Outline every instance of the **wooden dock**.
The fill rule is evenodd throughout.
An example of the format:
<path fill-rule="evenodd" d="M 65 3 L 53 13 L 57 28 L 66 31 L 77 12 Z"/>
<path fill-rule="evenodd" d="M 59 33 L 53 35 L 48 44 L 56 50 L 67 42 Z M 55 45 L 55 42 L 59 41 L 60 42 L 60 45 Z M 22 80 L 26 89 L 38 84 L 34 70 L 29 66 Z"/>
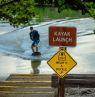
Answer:
<path fill-rule="evenodd" d="M 0 97 L 58 97 L 56 96 L 58 92 L 59 91 L 57 91 L 59 83 L 58 82 L 58 76 L 56 74 L 50 75 L 40 75 L 24 74 L 14 74 L 10 75 L 8 79 L 4 81 L 0 81 Z M 95 88 L 95 74 L 70 74 L 66 76 L 65 79 L 61 79 L 63 80 L 64 88 L 68 88 L 69 87 L 74 88 L 78 87 L 85 88 Z"/>
<path fill-rule="evenodd" d="M 69 74 L 64 78 L 62 79 L 64 84 L 64 87 L 69 87 L 76 88 L 74 87 L 87 88 L 95 88 L 95 74 Z M 51 82 L 52 86 L 52 87 L 57 88 L 58 86 L 58 76 L 55 74 L 53 74 L 52 77 L 52 84 Z"/>
<path fill-rule="evenodd" d="M 0 81 L 0 97 L 54 97 L 54 88 L 51 87 L 51 76 L 49 75 L 40 75 L 24 74 L 13 74 L 5 81 Z"/>

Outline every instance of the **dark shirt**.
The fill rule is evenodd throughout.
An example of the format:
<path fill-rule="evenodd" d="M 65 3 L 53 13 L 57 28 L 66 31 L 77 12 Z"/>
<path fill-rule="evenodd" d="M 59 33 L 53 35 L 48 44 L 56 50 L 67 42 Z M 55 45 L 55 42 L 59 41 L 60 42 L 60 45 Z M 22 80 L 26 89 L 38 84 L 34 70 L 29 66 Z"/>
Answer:
<path fill-rule="evenodd" d="M 33 41 L 39 40 L 40 36 L 37 30 L 34 30 L 30 32 L 30 39 Z"/>

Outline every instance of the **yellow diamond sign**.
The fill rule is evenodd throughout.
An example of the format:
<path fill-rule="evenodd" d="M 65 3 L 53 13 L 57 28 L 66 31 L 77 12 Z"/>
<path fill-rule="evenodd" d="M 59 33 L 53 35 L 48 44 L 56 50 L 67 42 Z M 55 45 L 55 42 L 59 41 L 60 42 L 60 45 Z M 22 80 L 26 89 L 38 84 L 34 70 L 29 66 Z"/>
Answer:
<path fill-rule="evenodd" d="M 60 78 L 62 78 L 66 75 L 67 75 L 68 72 L 75 66 L 76 66 L 77 63 L 76 62 L 66 51 L 67 50 L 61 49 L 49 60 L 47 61 L 49 62 L 47 62 L 50 67 L 57 73 Z"/>

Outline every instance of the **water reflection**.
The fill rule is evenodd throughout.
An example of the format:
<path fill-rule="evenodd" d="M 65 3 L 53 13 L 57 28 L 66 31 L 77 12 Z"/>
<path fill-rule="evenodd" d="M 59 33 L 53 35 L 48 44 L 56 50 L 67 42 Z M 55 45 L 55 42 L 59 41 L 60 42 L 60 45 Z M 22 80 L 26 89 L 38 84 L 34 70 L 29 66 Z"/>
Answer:
<path fill-rule="evenodd" d="M 38 68 L 41 64 L 41 60 L 31 60 L 31 66 L 33 70 L 33 74 L 39 74 L 40 72 L 39 68 Z"/>

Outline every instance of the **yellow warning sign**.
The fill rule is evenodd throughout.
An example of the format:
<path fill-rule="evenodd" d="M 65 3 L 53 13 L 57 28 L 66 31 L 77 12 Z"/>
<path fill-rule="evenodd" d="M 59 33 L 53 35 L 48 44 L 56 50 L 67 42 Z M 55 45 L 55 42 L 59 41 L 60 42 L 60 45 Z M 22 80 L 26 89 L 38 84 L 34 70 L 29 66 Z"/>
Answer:
<path fill-rule="evenodd" d="M 47 62 L 50 67 L 57 73 L 60 78 L 62 78 L 66 75 L 67 75 L 68 72 L 75 66 L 76 66 L 77 63 L 76 62 L 66 51 L 67 50 L 61 49 L 49 60 L 47 61 L 49 62 Z"/>

